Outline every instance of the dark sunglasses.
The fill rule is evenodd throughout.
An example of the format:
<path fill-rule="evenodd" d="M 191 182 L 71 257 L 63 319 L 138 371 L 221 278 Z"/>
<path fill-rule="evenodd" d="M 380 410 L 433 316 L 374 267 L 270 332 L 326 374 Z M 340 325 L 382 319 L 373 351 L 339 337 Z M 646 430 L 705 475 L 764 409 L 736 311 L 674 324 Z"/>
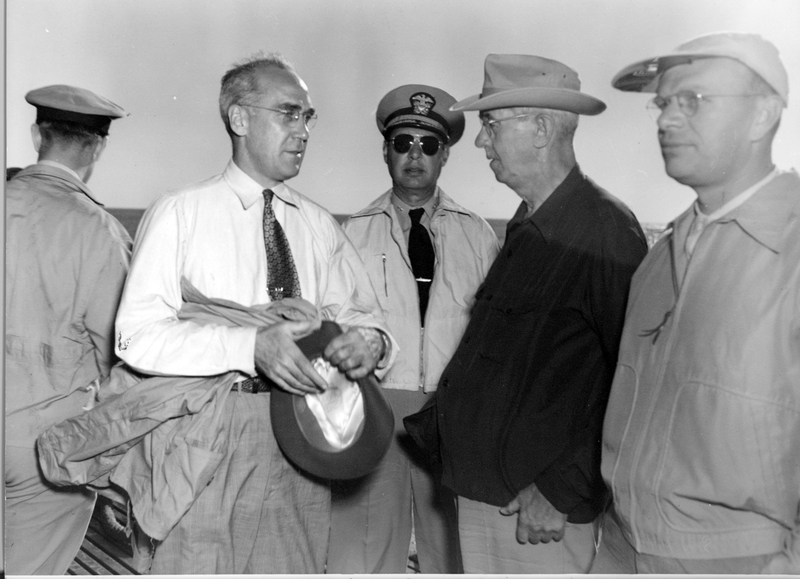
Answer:
<path fill-rule="evenodd" d="M 402 154 L 409 152 L 413 144 L 419 143 L 423 153 L 428 156 L 432 156 L 436 154 L 442 145 L 442 142 L 437 137 L 429 136 L 418 137 L 410 134 L 399 134 L 389 141 L 397 153 Z"/>

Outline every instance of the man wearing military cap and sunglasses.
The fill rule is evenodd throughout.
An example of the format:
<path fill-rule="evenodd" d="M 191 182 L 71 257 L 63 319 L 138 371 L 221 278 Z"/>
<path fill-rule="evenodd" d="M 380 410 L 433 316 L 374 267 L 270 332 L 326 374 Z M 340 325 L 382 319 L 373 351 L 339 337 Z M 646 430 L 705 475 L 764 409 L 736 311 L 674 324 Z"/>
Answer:
<path fill-rule="evenodd" d="M 454 495 L 440 485 L 431 465 L 403 435 L 402 418 L 419 410 L 434 392 L 441 372 L 462 335 L 475 292 L 500 248 L 494 232 L 482 218 L 460 206 L 436 185 L 452 146 L 458 142 L 464 130 L 464 114 L 448 110 L 456 99 L 436 86 L 404 85 L 389 92 L 380 102 L 376 115 L 377 126 L 384 138 L 383 153 L 393 187 L 347 221 L 344 227 L 365 263 L 387 321 L 401 348 L 394 365 L 381 384 L 395 411 L 396 436 L 377 472 L 339 487 L 334 494 L 328 573 L 406 573 L 413 517 L 417 551 L 421 573 L 461 573 Z"/>
<path fill-rule="evenodd" d="M 497 179 L 521 197 L 522 203 L 507 227 L 506 242 L 476 296 L 470 322 L 437 390 L 438 431 L 443 468 L 442 482 L 458 495 L 459 527 L 465 573 L 572 573 L 589 571 L 595 551 L 592 524 L 604 506 L 605 490 L 599 469 L 601 423 L 615 363 L 630 278 L 647 250 L 642 230 L 629 208 L 590 181 L 581 171 L 574 156 L 573 139 L 580 114 L 595 115 L 606 109 L 603 102 L 581 91 L 577 72 L 559 62 L 538 56 L 490 54 L 486 59 L 483 92 L 453 105 L 454 110 L 478 110 L 482 125 L 474 145 L 483 148 Z"/>
<path fill-rule="evenodd" d="M 50 426 L 78 414 L 93 403 L 98 383 L 107 376 L 116 359 L 114 353 L 114 319 L 128 268 L 131 239 L 122 225 L 102 208 L 86 185 L 105 147 L 111 122 L 126 115 L 124 109 L 88 90 L 65 85 L 53 85 L 30 91 L 24 98 L 37 109 L 36 121 L 31 128 L 38 161 L 15 175 L 6 185 L 7 239 L 6 369 L 5 528 L 7 573 L 12 574 L 64 574 L 79 549 L 92 514 L 96 493 L 80 489 L 59 489 L 47 483 L 38 468 L 35 442 L 37 435 Z"/>

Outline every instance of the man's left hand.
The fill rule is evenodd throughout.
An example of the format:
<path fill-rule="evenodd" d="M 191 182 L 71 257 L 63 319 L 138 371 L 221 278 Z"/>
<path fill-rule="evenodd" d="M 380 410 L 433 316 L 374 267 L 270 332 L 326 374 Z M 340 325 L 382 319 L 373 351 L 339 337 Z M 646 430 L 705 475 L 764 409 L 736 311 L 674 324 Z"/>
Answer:
<path fill-rule="evenodd" d="M 366 376 L 375 369 L 380 359 L 383 349 L 383 341 L 377 330 L 372 330 L 367 332 L 361 331 L 357 327 L 352 327 L 345 332 L 332 339 L 323 352 L 324 358 L 334 365 L 350 379 L 355 380 Z"/>
<path fill-rule="evenodd" d="M 547 543 L 551 541 L 559 541 L 564 537 L 567 515 L 560 512 L 543 496 L 534 483 L 521 491 L 506 507 L 500 509 L 500 513 L 507 516 L 519 512 L 517 523 L 516 538 L 520 544 L 530 543 L 532 544 Z"/>

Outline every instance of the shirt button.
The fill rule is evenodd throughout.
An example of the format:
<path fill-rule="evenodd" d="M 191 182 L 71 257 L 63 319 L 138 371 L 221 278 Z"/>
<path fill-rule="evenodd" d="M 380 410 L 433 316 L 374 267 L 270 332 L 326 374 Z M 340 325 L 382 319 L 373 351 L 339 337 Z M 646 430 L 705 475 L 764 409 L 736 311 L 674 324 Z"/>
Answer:
<path fill-rule="evenodd" d="M 444 378 L 442 381 L 441 386 L 442 388 L 446 388 L 448 386 L 449 380 L 448 378 Z"/>

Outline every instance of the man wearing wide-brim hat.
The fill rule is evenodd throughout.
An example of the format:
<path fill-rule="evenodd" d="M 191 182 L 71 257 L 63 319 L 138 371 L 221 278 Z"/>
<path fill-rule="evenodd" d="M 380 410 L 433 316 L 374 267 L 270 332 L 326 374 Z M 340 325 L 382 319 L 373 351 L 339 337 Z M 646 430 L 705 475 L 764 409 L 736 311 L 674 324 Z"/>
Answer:
<path fill-rule="evenodd" d="M 390 449 L 375 474 L 334 488 L 328 573 L 406 573 L 413 522 L 420 573 L 461 573 L 454 494 L 439 483 L 433 464 L 405 440 L 401 419 L 419 410 L 434 393 L 442 372 L 464 332 L 475 293 L 499 250 L 497 237 L 485 220 L 458 204 L 436 184 L 452 148 L 464 134 L 464 113 L 448 110 L 457 100 L 443 90 L 429 85 L 411 84 L 394 88 L 380 100 L 375 118 L 382 137 L 383 155 L 393 187 L 344 223 L 345 230 L 365 263 L 387 321 L 401 348 L 393 365 L 380 384 L 394 409 L 396 430 Z"/>
<path fill-rule="evenodd" d="M 596 560 L 597 573 L 768 574 L 800 575 L 800 225 L 800 178 L 795 170 L 778 170 L 772 160 L 772 148 L 789 95 L 788 73 L 774 44 L 756 34 L 722 31 L 697 37 L 666 53 L 627 66 L 612 79 L 613 87 L 626 91 L 654 93 L 648 106 L 654 114 L 653 138 L 657 135 L 667 175 L 696 191 L 697 200 L 672 221 L 667 232 L 643 261 L 634 279 L 619 354 L 619 370 L 613 382 L 603 434 L 602 474 L 614 496 L 614 509 L 605 517 L 604 540 Z"/>
<path fill-rule="evenodd" d="M 114 350 L 114 318 L 129 264 L 130 237 L 121 224 L 103 209 L 86 185 L 106 145 L 110 123 L 126 114 L 122 108 L 89 90 L 65 85 L 53 85 L 30 91 L 24 98 L 36 108 L 36 120 L 30 129 L 39 161 L 16 174 L 6 185 L 7 236 L 6 373 L 5 473 L 6 571 L 10 574 L 65 574 L 83 539 L 94 507 L 95 493 L 78 489 L 62 490 L 46 483 L 37 467 L 36 436 L 51 425 L 78 414 L 93 401 L 96 388 L 116 361 Z"/>
<path fill-rule="evenodd" d="M 523 201 L 507 226 L 506 242 L 479 290 L 464 337 L 442 376 L 437 393 L 438 421 L 444 483 L 458 494 L 459 527 L 465 571 L 471 573 L 561 573 L 588 572 L 594 556 L 596 535 L 593 525 L 607 498 L 599 468 L 601 423 L 614 369 L 630 278 L 648 249 L 640 225 L 627 207 L 589 180 L 577 165 L 572 143 L 579 115 L 597 115 L 606 108 L 601 101 L 581 91 L 577 72 L 559 62 L 538 56 L 490 54 L 486 59 L 483 92 L 453 105 L 454 110 L 478 110 L 482 126 L 474 144 L 484 150 L 497 180 L 511 188 Z"/>

